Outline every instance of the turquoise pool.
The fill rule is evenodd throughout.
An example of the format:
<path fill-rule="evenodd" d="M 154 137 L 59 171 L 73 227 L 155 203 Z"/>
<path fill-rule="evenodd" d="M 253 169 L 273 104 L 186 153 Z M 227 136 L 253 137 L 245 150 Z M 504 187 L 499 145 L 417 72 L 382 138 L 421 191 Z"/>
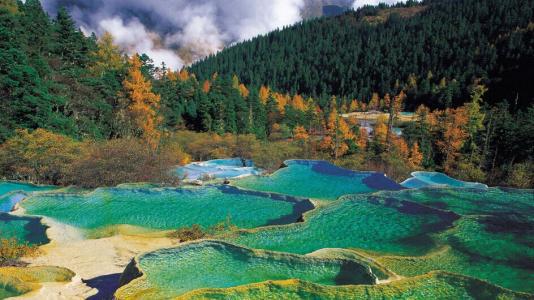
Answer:
<path fill-rule="evenodd" d="M 368 268 L 350 260 L 312 258 L 303 256 L 253 250 L 218 241 L 201 241 L 174 248 L 155 251 L 142 255 L 139 259 L 139 268 L 146 276 L 139 282 L 129 285 L 122 293 L 155 299 L 171 298 L 201 288 L 223 288 L 232 287 L 269 280 L 299 279 L 324 285 L 375 284 L 375 277 L 370 272 Z M 138 289 L 149 291 L 144 296 Z"/>
<path fill-rule="evenodd" d="M 40 218 L 35 217 L 15 216 L 5 213 L 0 213 L 0 238 L 15 238 L 21 242 L 27 242 L 30 244 L 44 244 L 50 242 L 46 235 L 46 231 L 47 227 L 40 222 Z"/>
<path fill-rule="evenodd" d="M 459 217 L 455 214 L 434 209 L 411 202 L 397 200 L 393 198 L 368 195 L 350 195 L 310 212 L 303 223 L 262 229 L 250 232 L 243 232 L 234 237 L 230 237 L 228 241 L 254 248 L 302 254 L 310 253 L 323 248 L 357 248 L 376 252 L 405 255 L 421 255 L 432 249 L 435 245 L 429 234 L 451 227 L 454 221 Z"/>
<path fill-rule="evenodd" d="M 0 212 L 9 212 L 13 208 L 15 204 L 19 202 L 25 197 L 27 193 L 38 191 L 47 191 L 52 190 L 57 188 L 53 186 L 42 186 L 30 184 L 16 182 L 6 181 L 0 181 Z"/>
<path fill-rule="evenodd" d="M 237 180 L 232 183 L 237 186 L 248 189 L 311 198 L 329 200 L 334 200 L 343 195 L 352 194 L 370 193 L 380 190 L 397 190 L 402 189 L 402 187 L 381 173 L 371 172 L 359 172 L 341 168 L 333 165 L 325 161 L 303 160 L 289 160 L 284 163 L 288 166 L 277 171 L 269 176 L 252 176 Z"/>
<path fill-rule="evenodd" d="M 237 188 L 229 186 L 212 186 L 181 188 L 158 188 L 148 187 L 138 188 L 130 186 L 112 188 L 100 188 L 88 193 L 50 193 L 33 195 L 21 203 L 27 214 L 50 217 L 56 220 L 82 229 L 95 230 L 117 225 L 128 225 L 157 230 L 168 230 L 198 224 L 205 227 L 210 226 L 230 218 L 232 223 L 243 228 L 250 228 L 273 224 L 285 224 L 297 221 L 302 213 L 313 208 L 312 204 L 306 199 L 291 197 L 278 197 L 263 193 L 247 191 L 242 191 Z"/>

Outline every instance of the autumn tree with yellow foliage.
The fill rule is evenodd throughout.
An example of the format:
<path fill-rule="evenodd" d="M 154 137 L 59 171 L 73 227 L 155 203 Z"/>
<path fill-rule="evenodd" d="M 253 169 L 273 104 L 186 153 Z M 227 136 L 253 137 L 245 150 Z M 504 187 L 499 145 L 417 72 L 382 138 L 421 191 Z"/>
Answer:
<path fill-rule="evenodd" d="M 386 122 L 387 121 L 385 116 L 380 116 L 376 121 L 373 128 L 372 151 L 378 155 L 386 151 L 387 147 L 387 138 L 388 130 Z"/>
<path fill-rule="evenodd" d="M 443 157 L 443 167 L 446 172 L 451 172 L 455 167 L 458 162 L 461 153 L 460 151 L 464 145 L 465 141 L 468 136 L 468 133 L 465 128 L 468 122 L 468 116 L 465 107 L 461 107 L 454 109 L 448 109 L 441 111 L 436 111 L 432 113 L 431 123 L 435 129 L 439 136 L 436 142 L 436 145 Z"/>
<path fill-rule="evenodd" d="M 329 151 L 334 159 L 337 159 L 343 155 L 349 150 L 349 146 L 347 142 L 355 139 L 355 137 L 346 121 L 339 114 L 337 108 L 336 98 L 332 97 L 330 105 L 330 111 L 327 118 L 326 123 L 326 133 L 321 142 L 321 148 Z"/>
<path fill-rule="evenodd" d="M 267 87 L 263 85 L 262 85 L 259 90 L 259 97 L 260 99 L 263 104 L 266 104 L 268 99 L 270 95 L 270 89 Z"/>
<path fill-rule="evenodd" d="M 161 134 L 158 129 L 158 125 L 161 121 L 157 112 L 159 108 L 160 96 L 152 92 L 152 87 L 150 81 L 145 78 L 141 71 L 142 64 L 138 55 L 133 55 L 129 62 L 129 67 L 126 79 L 123 82 L 124 95 L 127 100 L 127 114 L 132 127 L 132 135 L 138 137 L 142 137 L 152 149 L 156 149 L 158 145 Z"/>
<path fill-rule="evenodd" d="M 301 111 L 306 111 L 307 109 L 306 103 L 301 95 L 297 94 L 295 94 L 292 99 L 291 102 L 291 106 L 295 109 Z"/>
<path fill-rule="evenodd" d="M 105 32 L 102 36 L 97 43 L 98 49 L 92 54 L 96 58 L 94 65 L 90 68 L 93 73 L 101 77 L 105 72 L 110 71 L 116 71 L 120 70 L 125 67 L 126 63 L 126 56 L 122 52 L 118 46 L 114 43 L 113 36 L 109 32 Z"/>
<path fill-rule="evenodd" d="M 419 146 L 417 142 L 415 142 L 412 146 L 410 150 L 410 155 L 409 159 L 410 167 L 413 169 L 420 169 L 423 159 L 423 155 L 420 151 Z"/>

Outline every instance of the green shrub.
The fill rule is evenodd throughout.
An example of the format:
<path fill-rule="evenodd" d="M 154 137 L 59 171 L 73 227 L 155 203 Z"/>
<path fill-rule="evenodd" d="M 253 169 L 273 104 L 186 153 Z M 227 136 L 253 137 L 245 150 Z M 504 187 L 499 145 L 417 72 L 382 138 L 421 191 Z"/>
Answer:
<path fill-rule="evenodd" d="M 174 166 L 184 164 L 189 162 L 189 157 L 182 149 L 180 145 L 172 142 L 163 141 L 155 151 L 140 139 L 113 139 L 107 141 L 91 143 L 87 145 L 86 149 L 79 158 L 75 160 L 69 169 L 68 179 L 64 183 L 76 185 L 89 188 L 103 186 L 115 186 L 122 183 L 144 182 L 163 183 L 169 183 L 174 184 L 179 179 L 171 174 L 171 170 Z"/>
<path fill-rule="evenodd" d="M 230 215 L 225 220 L 216 224 L 205 229 L 198 224 L 194 224 L 190 227 L 185 227 L 175 230 L 168 234 L 168 237 L 184 242 L 196 240 L 206 238 L 214 237 L 225 233 L 232 232 L 238 229 L 237 225 L 232 224 Z"/>
<path fill-rule="evenodd" d="M 508 185 L 513 186 L 519 188 L 529 188 L 534 186 L 534 164 L 524 163 L 514 164 L 508 172 L 508 176 L 506 182 Z"/>
<path fill-rule="evenodd" d="M 203 228 L 199 225 L 194 223 L 191 227 L 187 227 L 181 228 L 172 232 L 168 235 L 171 238 L 179 240 L 180 242 L 184 242 L 196 240 L 200 239 L 205 238 L 207 234 Z"/>

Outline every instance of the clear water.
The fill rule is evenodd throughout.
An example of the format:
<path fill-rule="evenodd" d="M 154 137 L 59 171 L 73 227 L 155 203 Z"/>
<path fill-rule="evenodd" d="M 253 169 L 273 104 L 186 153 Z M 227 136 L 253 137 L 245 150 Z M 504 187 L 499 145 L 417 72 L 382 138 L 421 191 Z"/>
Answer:
<path fill-rule="evenodd" d="M 416 205 L 374 196 L 355 195 L 345 197 L 325 207 L 320 208 L 308 214 L 305 222 L 292 225 L 269 228 L 248 233 L 243 233 L 235 237 L 230 238 L 231 241 L 248 247 L 304 254 L 323 248 L 358 248 L 372 251 L 405 255 L 420 255 L 436 246 L 428 234 L 451 225 L 455 217 L 450 214 Z"/>
<path fill-rule="evenodd" d="M 0 196 L 0 212 L 9 212 L 13 209 L 15 205 L 21 201 L 27 196 L 25 193 L 19 192 L 11 192 Z"/>
<path fill-rule="evenodd" d="M 93 230 L 102 230 L 110 226 L 126 224 L 149 229 L 163 230 L 172 229 L 198 224 L 206 227 L 224 221 L 229 217 L 232 223 L 243 228 L 251 228 L 271 224 L 290 223 L 296 221 L 302 213 L 297 209 L 303 204 L 298 199 L 280 198 L 271 197 L 267 194 L 241 191 L 234 187 L 222 186 L 213 186 L 182 188 L 138 188 L 126 186 L 118 188 L 101 188 L 89 193 L 54 193 L 38 194 L 30 197 L 21 203 L 27 214 L 50 217 L 56 220 L 79 228 Z"/>
<path fill-rule="evenodd" d="M 253 175 L 257 175 L 261 174 L 261 170 L 256 168 L 251 160 L 245 160 L 245 166 L 243 165 L 243 161 L 239 158 L 232 158 L 228 159 L 218 159 L 201 162 L 194 162 L 178 168 L 175 170 L 178 177 L 188 180 L 196 180 L 208 177 L 214 179 L 232 178 Z"/>
<path fill-rule="evenodd" d="M 382 174 L 373 172 L 358 172 L 340 168 L 324 161 L 294 160 L 284 162 L 288 166 L 281 169 L 269 176 L 253 176 L 234 181 L 235 186 L 243 187 L 247 189 L 270 192 L 326 200 L 334 200 L 343 195 L 351 194 L 370 193 L 382 189 L 399 189 L 400 187 L 394 182 L 386 177 Z"/>
<path fill-rule="evenodd" d="M 31 244 L 43 244 L 49 241 L 46 235 L 46 227 L 40 223 L 40 218 L 24 217 L 15 216 L 7 214 L 14 206 L 25 198 L 27 194 L 36 191 L 45 191 L 54 189 L 56 187 L 50 186 L 41 186 L 29 184 L 6 181 L 0 181 L 0 238 L 15 238 L 21 242 L 27 242 Z"/>
<path fill-rule="evenodd" d="M 39 218 L 31 217 L 23 217 L 15 216 L 5 213 L 0 213 L 0 238 L 15 238 L 21 242 L 27 242 L 31 244 L 45 244 L 49 241 L 46 235 L 46 226 L 42 225 Z"/>
<path fill-rule="evenodd" d="M 486 280 L 495 284 L 518 291 L 534 292 L 534 286 L 526 283 L 534 281 L 534 190 L 507 190 L 498 188 L 478 189 L 444 188 L 426 188 L 419 190 L 407 190 L 395 192 L 383 192 L 370 196 L 350 196 L 310 214 L 305 223 L 244 233 L 232 238 L 232 241 L 256 248 L 299 253 L 307 253 L 322 248 L 332 247 L 355 248 L 371 251 L 383 266 L 403 276 L 414 276 L 437 270 L 443 270 Z"/>
<path fill-rule="evenodd" d="M 36 191 L 45 191 L 55 189 L 55 187 L 51 186 L 41 186 L 29 184 L 15 182 L 5 181 L 0 181 L 0 212 L 10 212 L 14 205 L 19 202 L 23 199 L 26 193 L 30 193 Z"/>
<path fill-rule="evenodd" d="M 384 194 L 396 198 L 415 202 L 441 209 L 453 211 L 458 214 L 463 215 L 495 215 L 503 217 L 507 215 L 522 215 L 534 223 L 534 190 L 505 189 L 499 188 L 477 189 L 451 188 L 425 188 L 423 189 L 412 189 L 394 193 L 384 192 Z"/>
<path fill-rule="evenodd" d="M 410 190 L 388 195 L 398 198 L 425 204 L 434 207 L 453 211 L 462 216 L 452 229 L 440 233 L 436 238 L 437 244 L 444 246 L 424 257 L 407 259 L 400 257 L 381 258 L 385 266 L 402 275 L 411 276 L 422 274 L 434 270 L 443 270 L 484 279 L 495 284 L 518 291 L 534 292 L 534 285 L 525 283 L 534 281 L 534 205 L 534 190 L 506 190 L 498 188 L 490 188 L 485 190 L 475 189 L 467 189 L 438 188 L 434 189 Z"/>
<path fill-rule="evenodd" d="M 518 239 L 518 235 L 507 233 L 488 232 L 483 223 L 484 219 L 472 218 L 462 218 L 456 225 L 454 229 L 441 234 L 436 238 L 445 246 L 426 256 L 413 258 L 397 257 L 382 257 L 376 258 L 383 266 L 403 276 L 415 276 L 435 270 L 442 270 L 486 280 L 491 283 L 513 290 L 534 293 L 534 286 L 530 283 L 534 282 L 534 251 L 531 246 L 534 242 L 532 232 Z"/>
<path fill-rule="evenodd" d="M 145 289 L 157 288 L 158 293 L 150 295 L 155 298 L 170 298 L 200 288 L 219 288 L 232 287 L 250 283 L 262 282 L 268 280 L 280 280 L 294 278 L 327 285 L 346 284 L 374 284 L 375 277 L 368 273 L 367 268 L 353 262 L 345 260 L 319 259 L 300 256 L 255 251 L 216 241 L 205 241 L 175 248 L 156 251 L 144 255 L 139 259 L 141 270 L 147 275 Z"/>
<path fill-rule="evenodd" d="M 487 188 L 487 185 L 480 183 L 460 181 L 450 177 L 442 173 L 436 172 L 427 172 L 420 171 L 411 173 L 412 177 L 408 179 L 401 183 L 401 185 L 407 188 L 419 188 L 437 186 L 447 187 L 468 188 L 474 188 L 483 189 Z"/>

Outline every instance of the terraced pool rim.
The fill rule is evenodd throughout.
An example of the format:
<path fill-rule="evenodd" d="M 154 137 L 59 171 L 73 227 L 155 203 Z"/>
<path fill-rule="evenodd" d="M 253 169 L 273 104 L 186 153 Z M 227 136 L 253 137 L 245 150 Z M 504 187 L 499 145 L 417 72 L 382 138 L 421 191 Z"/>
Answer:
<path fill-rule="evenodd" d="M 123 287 L 140 282 L 148 277 L 147 273 L 143 272 L 141 262 L 144 257 L 160 251 L 177 250 L 191 246 L 205 244 L 208 246 L 214 244 L 250 253 L 252 255 L 260 257 L 264 255 L 276 257 L 292 258 L 300 260 L 324 262 L 329 262 L 350 263 L 358 265 L 367 270 L 366 274 L 375 282 L 361 285 L 373 285 L 378 283 L 378 279 L 377 275 L 373 273 L 371 267 L 362 261 L 345 257 L 325 257 L 309 255 L 304 255 L 292 253 L 277 251 L 258 249 L 252 248 L 222 240 L 214 239 L 201 239 L 182 243 L 176 246 L 162 248 L 152 251 L 139 254 L 132 258 L 121 275 L 119 282 L 119 287 L 114 295 L 118 299 L 122 299 L 120 294 Z M 267 280 L 239 285 L 226 288 L 235 288 L 274 281 L 267 279 Z M 174 297 L 179 297 L 195 291 L 203 290 L 204 288 L 192 290 Z M 304 280 L 295 279 L 304 282 L 308 282 L 320 286 L 327 286 L 327 285 Z M 361 284 L 340 284 L 335 286 L 352 286 Z M 296 280 L 294 279 L 285 279 L 288 280 Z"/>

